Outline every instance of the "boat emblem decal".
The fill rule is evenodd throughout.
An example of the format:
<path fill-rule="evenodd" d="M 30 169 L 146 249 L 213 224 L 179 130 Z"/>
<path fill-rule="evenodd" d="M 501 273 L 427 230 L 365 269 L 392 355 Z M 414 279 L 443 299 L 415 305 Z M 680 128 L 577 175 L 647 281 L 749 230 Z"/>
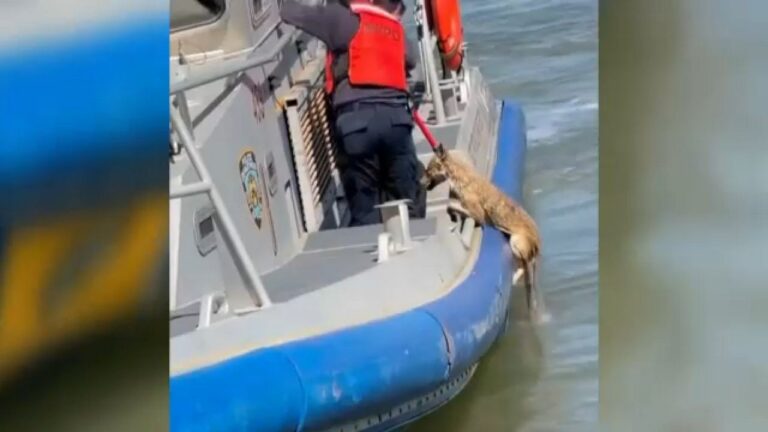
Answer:
<path fill-rule="evenodd" d="M 263 213 L 263 199 L 260 184 L 260 177 L 255 155 L 252 151 L 246 151 L 241 157 L 239 163 L 239 167 L 241 182 L 246 198 L 247 205 L 253 219 L 259 229 L 261 228 Z"/>

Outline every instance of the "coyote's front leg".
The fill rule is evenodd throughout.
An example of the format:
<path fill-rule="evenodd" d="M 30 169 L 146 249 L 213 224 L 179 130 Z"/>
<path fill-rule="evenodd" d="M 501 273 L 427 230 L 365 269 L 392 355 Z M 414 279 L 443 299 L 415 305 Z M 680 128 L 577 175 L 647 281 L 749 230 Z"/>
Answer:
<path fill-rule="evenodd" d="M 450 199 L 448 206 L 448 211 L 458 215 L 465 218 L 471 217 L 468 211 L 461 203 L 458 199 Z"/>

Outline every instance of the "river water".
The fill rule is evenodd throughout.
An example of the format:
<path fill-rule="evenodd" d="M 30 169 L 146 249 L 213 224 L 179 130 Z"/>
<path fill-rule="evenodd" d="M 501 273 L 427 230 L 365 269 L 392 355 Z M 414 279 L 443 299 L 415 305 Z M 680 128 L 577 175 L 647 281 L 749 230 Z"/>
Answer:
<path fill-rule="evenodd" d="M 543 240 L 543 259 L 540 268 L 540 287 L 553 320 L 548 323 L 534 327 L 523 320 L 511 322 L 509 331 L 482 361 L 473 380 L 457 398 L 435 413 L 409 427 L 407 431 L 484 431 L 559 431 L 576 432 L 597 430 L 598 400 L 598 221 L 597 0 L 465 0 L 461 3 L 470 62 L 479 66 L 497 96 L 522 102 L 527 119 L 529 147 L 526 171 L 525 204 L 539 224 Z M 518 296 L 515 303 L 522 304 L 522 296 Z"/>

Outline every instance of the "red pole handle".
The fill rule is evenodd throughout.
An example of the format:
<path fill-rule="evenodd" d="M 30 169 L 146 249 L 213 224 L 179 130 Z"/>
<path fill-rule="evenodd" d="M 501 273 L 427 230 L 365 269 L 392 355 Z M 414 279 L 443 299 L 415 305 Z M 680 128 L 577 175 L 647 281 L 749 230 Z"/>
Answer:
<path fill-rule="evenodd" d="M 427 126 L 420 114 L 414 108 L 413 113 L 413 117 L 415 122 L 430 145 L 435 153 L 442 157 L 445 155 L 445 151 L 443 147 L 442 143 L 438 142 Z"/>

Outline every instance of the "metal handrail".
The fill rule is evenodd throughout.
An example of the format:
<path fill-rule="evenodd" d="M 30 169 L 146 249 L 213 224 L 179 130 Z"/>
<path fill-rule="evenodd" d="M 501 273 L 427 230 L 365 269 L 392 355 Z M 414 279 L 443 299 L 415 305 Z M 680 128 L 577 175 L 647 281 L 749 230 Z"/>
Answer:
<path fill-rule="evenodd" d="M 171 82 L 170 89 L 171 95 L 191 89 L 246 70 L 272 62 L 282 52 L 286 45 L 292 41 L 298 35 L 299 31 L 294 28 L 279 38 L 276 45 L 266 53 L 262 55 L 249 58 L 246 56 L 240 59 L 233 59 L 215 63 L 211 63 L 197 66 L 193 69 L 188 70 L 184 77 Z M 255 45 L 254 50 L 264 43 L 269 36 L 280 27 L 276 25 Z"/>
<path fill-rule="evenodd" d="M 414 13 L 417 26 L 421 27 L 421 31 L 419 32 L 421 57 L 423 64 L 435 114 L 435 118 L 438 125 L 445 123 L 446 119 L 445 109 L 434 59 L 434 51 L 435 43 L 429 27 L 425 0 L 415 0 L 415 9 Z"/>
<path fill-rule="evenodd" d="M 193 186 L 188 186 L 186 190 L 176 191 L 175 198 L 186 194 L 201 193 L 206 192 L 217 212 L 222 226 L 221 232 L 224 240 L 233 254 L 237 266 L 243 275 L 250 295 L 257 307 L 268 308 L 272 303 L 260 277 L 254 265 L 250 260 L 245 245 L 236 233 L 235 224 L 226 208 L 217 188 L 213 183 L 210 175 L 186 123 L 183 119 L 180 112 L 169 103 L 172 126 L 177 133 L 193 167 L 201 179 L 199 183 Z"/>
<path fill-rule="evenodd" d="M 198 182 L 193 184 L 181 185 L 174 188 L 170 189 L 169 196 L 170 199 L 179 199 L 184 197 L 196 195 L 206 193 L 209 191 L 211 186 L 210 183 L 204 182 Z"/>
<path fill-rule="evenodd" d="M 222 237 L 231 253 L 240 272 L 245 279 L 246 289 L 253 305 L 260 308 L 266 308 L 272 305 L 271 300 L 242 240 L 238 237 L 234 222 L 225 206 L 217 187 L 213 183 L 203 159 L 196 146 L 184 91 L 272 62 L 300 32 L 293 28 L 280 37 L 274 47 L 262 55 L 250 57 L 253 52 L 263 45 L 270 36 L 279 28 L 279 20 L 260 39 L 248 52 L 240 57 L 220 62 L 199 65 L 187 70 L 184 76 L 170 83 L 170 96 L 176 95 L 179 105 L 177 109 L 170 103 L 170 109 L 172 128 L 176 131 L 193 167 L 200 177 L 200 182 L 172 188 L 170 195 L 171 200 L 199 194 L 207 194 L 219 216 Z M 253 306 L 237 303 L 234 308 L 244 312 L 249 311 Z"/>

